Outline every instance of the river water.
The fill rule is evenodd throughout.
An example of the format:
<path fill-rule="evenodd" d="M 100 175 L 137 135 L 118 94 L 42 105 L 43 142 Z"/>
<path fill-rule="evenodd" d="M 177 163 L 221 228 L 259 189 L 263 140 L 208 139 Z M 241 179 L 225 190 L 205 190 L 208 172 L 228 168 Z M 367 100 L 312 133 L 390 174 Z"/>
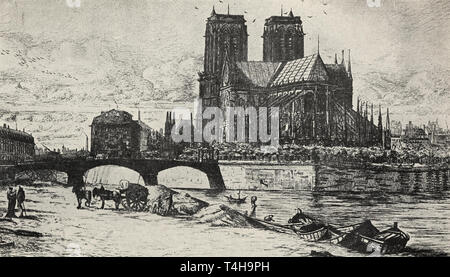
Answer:
<path fill-rule="evenodd" d="M 9 222 L 0 222 L 2 227 L 26 229 L 45 233 L 42 238 L 19 237 L 0 233 L 1 238 L 5 241 L 15 241 L 15 248 L 0 248 L 0 256 L 180 256 L 307 256 L 313 251 L 326 251 L 339 256 L 362 256 L 340 247 L 323 243 L 311 243 L 303 241 L 292 235 L 278 233 L 266 230 L 247 228 L 215 227 L 183 218 L 162 217 L 143 212 L 134 213 L 113 210 L 112 203 L 107 203 L 105 210 L 98 209 L 100 203 L 94 202 L 90 208 L 76 209 L 76 200 L 70 188 L 59 186 L 25 187 L 27 194 L 26 207 L 29 215 L 35 215 L 35 219 L 15 219 L 16 225 Z M 388 228 L 394 221 L 399 222 L 400 228 L 410 234 L 411 238 L 406 252 L 396 256 L 440 255 L 450 253 L 450 192 L 445 191 L 419 191 L 412 194 L 392 193 L 369 193 L 290 191 L 242 191 L 241 195 L 258 196 L 257 218 L 273 213 L 275 221 L 286 222 L 298 206 L 310 214 L 334 224 L 347 224 L 359 222 L 365 219 L 371 219 L 374 225 L 380 229 Z M 225 203 L 224 195 L 235 194 L 236 191 L 215 192 L 207 189 L 176 189 L 211 203 Z M 250 210 L 250 203 L 240 205 L 226 204 L 240 211 Z M 6 213 L 6 197 L 0 198 L 0 213 Z M 6 188 L 2 187 L 0 191 L 1 196 L 6 195 Z"/>

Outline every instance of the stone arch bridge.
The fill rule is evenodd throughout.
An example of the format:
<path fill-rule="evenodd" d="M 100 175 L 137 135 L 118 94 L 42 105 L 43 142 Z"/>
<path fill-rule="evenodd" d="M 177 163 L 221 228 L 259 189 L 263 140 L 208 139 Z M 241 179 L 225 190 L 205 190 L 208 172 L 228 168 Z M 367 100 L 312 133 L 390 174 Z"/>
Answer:
<path fill-rule="evenodd" d="M 61 158 L 59 159 L 44 161 L 37 161 L 25 163 L 20 163 L 10 168 L 16 173 L 23 171 L 50 170 L 54 170 L 67 173 L 68 179 L 68 185 L 73 186 L 79 186 L 83 184 L 83 175 L 89 170 L 99 166 L 103 166 L 112 165 L 124 167 L 131 169 L 139 173 L 143 178 L 146 185 L 158 185 L 157 177 L 159 172 L 168 169 L 181 166 L 193 168 L 198 170 L 206 174 L 211 188 L 214 189 L 225 189 L 223 178 L 217 161 L 211 160 L 199 162 L 176 160 L 148 159 L 109 159 L 89 160 L 80 158 L 74 159 Z"/>

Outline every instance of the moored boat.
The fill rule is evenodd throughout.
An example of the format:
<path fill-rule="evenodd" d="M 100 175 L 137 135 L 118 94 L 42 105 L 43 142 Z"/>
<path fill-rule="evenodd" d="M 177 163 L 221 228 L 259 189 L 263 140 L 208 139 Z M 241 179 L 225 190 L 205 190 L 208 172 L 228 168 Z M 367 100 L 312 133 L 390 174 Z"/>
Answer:
<path fill-rule="evenodd" d="M 328 227 L 323 224 L 319 223 L 311 223 L 313 224 L 306 225 L 299 228 L 293 228 L 295 233 L 301 238 L 307 241 L 318 241 L 324 238 L 324 237 L 328 232 Z"/>
<path fill-rule="evenodd" d="M 328 232 L 329 233 L 325 236 L 327 236 L 325 239 L 329 242 L 333 244 L 339 244 L 344 239 L 347 234 L 345 233 L 340 234 L 332 232 L 331 233 L 329 229 Z"/>
<path fill-rule="evenodd" d="M 239 189 L 237 196 L 237 198 L 235 198 L 231 195 L 228 195 L 230 196 L 225 195 L 225 199 L 226 197 L 228 201 L 230 203 L 236 204 L 240 204 L 245 203 L 247 196 L 246 196 L 242 198 L 241 197 L 240 191 Z"/>
<path fill-rule="evenodd" d="M 241 198 L 233 198 L 230 194 L 229 196 L 225 196 L 227 199 L 229 203 L 240 204 L 245 203 L 247 197 Z"/>
<path fill-rule="evenodd" d="M 331 225 L 331 224 L 329 225 L 330 229 L 333 229 L 342 233 L 352 232 L 353 231 L 359 228 L 364 224 L 371 224 L 370 220 L 368 220 L 363 222 L 349 225 L 343 226 L 339 226 Z"/>
<path fill-rule="evenodd" d="M 358 236 L 363 244 L 367 246 L 364 249 L 366 253 L 371 253 L 376 252 L 382 254 L 393 254 L 401 252 L 405 247 L 410 238 L 408 234 L 400 230 L 396 221 L 393 226 L 386 230 L 380 232 L 374 236 L 370 237 L 358 234 Z"/>
<path fill-rule="evenodd" d="M 340 227 L 328 226 L 328 233 L 323 237 L 329 242 L 335 244 L 363 253 L 367 253 L 392 254 L 401 252 L 403 250 L 410 238 L 409 235 L 399 229 L 396 222 L 393 227 L 380 232 L 376 227 L 372 225 L 371 220 L 364 221 L 366 222 Z"/>
<path fill-rule="evenodd" d="M 328 231 L 326 235 L 325 235 L 323 239 L 333 244 L 338 244 L 342 242 L 346 237 L 348 235 L 354 231 L 360 229 L 358 230 L 363 230 L 362 226 L 363 227 L 369 227 L 369 230 L 370 229 L 374 228 L 370 221 L 371 220 L 368 220 L 363 222 L 349 225 L 343 226 L 328 225 Z M 365 234 L 368 231 L 364 231 Z"/>
<path fill-rule="evenodd" d="M 288 233 L 293 234 L 295 233 L 292 224 L 286 224 L 288 225 L 276 223 L 272 221 L 268 221 L 255 218 L 252 218 L 255 220 L 265 227 L 265 228 L 269 230 L 278 232 L 283 233 Z"/>

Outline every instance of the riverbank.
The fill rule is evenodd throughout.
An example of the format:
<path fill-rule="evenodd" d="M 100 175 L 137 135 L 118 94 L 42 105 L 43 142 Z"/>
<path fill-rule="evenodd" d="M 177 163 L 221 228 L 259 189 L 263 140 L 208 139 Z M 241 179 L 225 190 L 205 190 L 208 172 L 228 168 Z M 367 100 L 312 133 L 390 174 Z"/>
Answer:
<path fill-rule="evenodd" d="M 364 256 L 339 247 L 322 243 L 308 243 L 293 235 L 282 234 L 257 228 L 225 226 L 216 227 L 210 222 L 203 223 L 195 218 L 163 216 L 142 212 L 115 211 L 113 202 L 107 201 L 104 210 L 100 209 L 100 201 L 94 201 L 90 207 L 76 208 L 76 200 L 70 188 L 59 186 L 49 187 L 25 187 L 27 195 L 26 205 L 29 215 L 35 215 L 37 220 L 13 219 L 17 224 L 9 223 L 1 224 L 10 228 L 33 230 L 45 234 L 40 238 L 32 238 L 3 235 L 16 243 L 14 248 L 0 249 L 0 256 L 174 256 L 181 257 L 204 256 L 239 256 L 256 257 L 262 255 L 272 257 L 290 257 L 309 256 L 311 251 L 328 252 L 335 256 Z M 406 252 L 395 256 L 436 256 L 450 253 L 450 246 L 445 242 L 450 240 L 449 233 L 441 231 L 450 229 L 449 218 L 450 195 L 448 191 L 431 191 L 412 194 L 362 194 L 300 191 L 243 191 L 241 195 L 258 196 L 256 215 L 259 219 L 271 213 L 277 222 L 287 222 L 298 207 L 317 218 L 332 224 L 358 223 L 369 217 L 374 225 L 383 229 L 396 221 L 400 223 L 400 228 L 412 236 Z M 209 203 L 211 207 L 227 206 L 241 214 L 250 210 L 250 202 L 239 205 L 227 203 L 224 195 L 234 194 L 228 191 L 218 192 L 208 190 L 176 189 L 180 193 L 185 193 Z M 7 204 L 5 197 L 0 197 L 0 213 L 5 214 Z M 5 195 L 5 188 L 0 188 L 0 195 Z"/>

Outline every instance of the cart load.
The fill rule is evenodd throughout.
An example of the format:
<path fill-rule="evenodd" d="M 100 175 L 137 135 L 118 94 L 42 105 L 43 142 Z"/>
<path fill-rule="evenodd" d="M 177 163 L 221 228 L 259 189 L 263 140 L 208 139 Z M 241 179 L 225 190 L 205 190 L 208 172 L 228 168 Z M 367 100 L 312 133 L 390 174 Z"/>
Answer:
<path fill-rule="evenodd" d="M 124 180 L 120 182 L 121 203 L 126 210 L 133 211 L 143 211 L 147 208 L 148 194 L 149 194 L 148 190 L 145 186 L 135 183 L 130 183 Z"/>

